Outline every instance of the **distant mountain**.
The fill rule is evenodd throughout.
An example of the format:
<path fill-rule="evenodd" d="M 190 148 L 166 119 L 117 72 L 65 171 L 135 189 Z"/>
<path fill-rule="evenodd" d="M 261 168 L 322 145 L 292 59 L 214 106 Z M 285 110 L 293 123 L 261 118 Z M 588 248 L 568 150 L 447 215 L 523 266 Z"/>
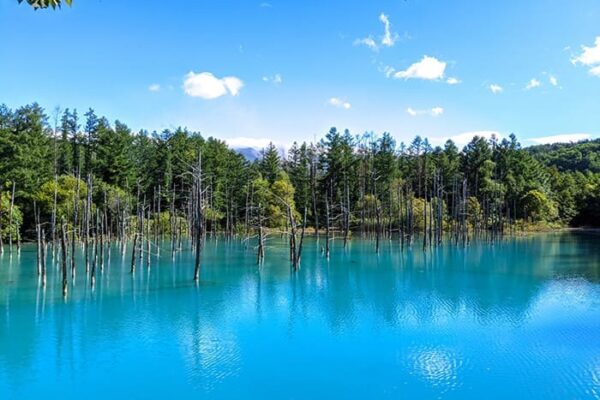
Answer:
<path fill-rule="evenodd" d="M 246 147 L 242 148 L 234 148 L 235 151 L 244 156 L 247 160 L 251 162 L 256 160 L 260 158 L 261 155 L 259 150 L 256 149 L 251 147 Z"/>
<path fill-rule="evenodd" d="M 262 149 L 258 149 L 253 147 L 232 147 L 232 149 L 245 157 L 248 161 L 252 162 L 262 157 Z M 285 147 L 277 147 L 278 152 L 281 158 L 284 159 L 287 153 Z"/>

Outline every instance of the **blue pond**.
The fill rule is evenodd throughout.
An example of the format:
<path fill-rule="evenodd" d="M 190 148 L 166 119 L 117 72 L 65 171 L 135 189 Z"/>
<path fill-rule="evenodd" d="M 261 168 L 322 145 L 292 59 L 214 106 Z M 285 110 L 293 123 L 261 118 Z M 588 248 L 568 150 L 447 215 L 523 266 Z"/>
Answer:
<path fill-rule="evenodd" d="M 193 253 L 186 248 L 172 260 L 166 242 L 162 254 L 153 256 L 149 269 L 142 263 L 132 277 L 129 271 L 129 248 L 123 258 L 115 245 L 93 290 L 80 263 L 75 283 L 70 282 L 68 299 L 63 300 L 58 267 L 50 262 L 47 288 L 41 289 L 37 280 L 35 246 L 28 245 L 11 257 L 6 250 L 0 259 L 0 399 L 122 399 L 275 398 L 306 399 L 331 398 L 476 399 L 600 399 L 600 236 L 564 232 L 508 240 L 492 245 L 474 243 L 465 249 L 447 245 L 425 253 L 418 247 L 402 254 L 396 242 L 385 242 L 378 256 L 371 241 L 354 239 L 346 250 L 335 240 L 329 261 L 320 254 L 321 243 L 311 238 L 305 245 L 301 270 L 291 272 L 284 239 L 270 238 L 263 267 L 257 268 L 254 248 L 238 241 L 207 239 L 204 249 L 200 284 L 193 284 Z"/>

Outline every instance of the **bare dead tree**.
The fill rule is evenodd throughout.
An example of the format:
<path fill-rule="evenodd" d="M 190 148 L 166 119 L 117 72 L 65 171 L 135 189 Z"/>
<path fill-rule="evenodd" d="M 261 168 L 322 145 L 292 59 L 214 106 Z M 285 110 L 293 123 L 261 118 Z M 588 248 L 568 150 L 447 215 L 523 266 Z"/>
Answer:
<path fill-rule="evenodd" d="M 41 228 L 42 248 L 42 272 L 41 270 L 42 275 L 41 279 L 42 285 L 44 288 L 46 286 L 47 274 L 47 245 L 45 235 L 45 230 Z"/>
<path fill-rule="evenodd" d="M 12 255 L 13 241 L 13 214 L 14 208 L 15 192 L 16 184 L 14 180 L 13 182 L 11 195 L 11 199 L 9 211 L 9 251 Z"/>
<path fill-rule="evenodd" d="M 62 276 L 62 283 L 63 297 L 66 298 L 68 291 L 67 265 L 67 258 L 66 235 L 67 235 L 66 228 L 66 224 L 63 217 L 61 224 L 61 254 Z"/>
<path fill-rule="evenodd" d="M 194 173 L 194 181 L 196 201 L 195 208 L 195 233 L 196 237 L 195 250 L 194 277 L 195 282 L 199 282 L 200 272 L 200 266 L 202 246 L 203 226 L 203 220 L 202 197 L 203 193 L 202 186 L 202 162 L 201 151 L 199 150 L 197 167 Z"/>
<path fill-rule="evenodd" d="M 76 274 L 76 265 L 75 261 L 76 245 L 76 241 L 77 237 L 76 233 L 78 225 L 78 213 L 80 190 L 80 175 L 78 169 L 76 189 L 74 200 L 73 213 L 73 224 L 71 246 L 71 270 L 72 280 L 74 284 Z"/>

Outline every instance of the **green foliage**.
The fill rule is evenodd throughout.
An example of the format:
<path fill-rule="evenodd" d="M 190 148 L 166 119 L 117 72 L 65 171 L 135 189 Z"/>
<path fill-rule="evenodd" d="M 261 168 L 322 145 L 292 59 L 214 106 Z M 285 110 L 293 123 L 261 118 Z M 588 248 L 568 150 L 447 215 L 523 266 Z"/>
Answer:
<path fill-rule="evenodd" d="M 103 212 L 105 210 L 112 215 L 117 215 L 118 211 L 128 207 L 130 210 L 133 206 L 132 204 L 134 200 L 132 195 L 122 188 L 118 187 L 96 179 L 93 182 L 93 189 L 92 194 L 94 203 L 101 205 Z M 85 191 L 87 194 L 87 189 Z"/>
<path fill-rule="evenodd" d="M 60 8 L 62 4 L 62 0 L 27 0 L 27 3 L 35 9 L 42 9 L 50 7 L 54 9 L 58 7 Z M 64 3 L 71 7 L 72 4 L 72 0 L 64 0 Z M 18 0 L 18 3 L 22 3 L 24 1 L 22 0 Z"/>
<path fill-rule="evenodd" d="M 467 199 L 467 219 L 469 223 L 472 227 L 476 226 L 481 221 L 482 217 L 482 209 L 480 204 L 477 198 L 472 196 Z"/>
<path fill-rule="evenodd" d="M 21 232 L 34 233 L 34 200 L 44 219 L 51 215 L 55 188 L 58 195 L 58 216 L 71 220 L 74 194 L 79 173 L 81 208 L 85 198 L 87 173 L 93 176 L 93 206 L 106 211 L 110 218 L 118 218 L 125 208 L 130 215 L 135 212 L 137 197 L 156 207 L 160 201 L 163 214 L 173 203 L 178 218 L 184 218 L 188 210 L 193 167 L 202 159 L 203 209 L 209 230 L 235 229 L 244 224 L 247 210 L 260 205 L 265 226 L 281 228 L 288 224 L 288 206 L 298 222 L 307 207 L 309 224 L 324 226 L 327 200 L 332 228 L 340 230 L 348 220 L 355 230 L 357 225 L 373 227 L 378 213 L 386 229 L 398 230 L 398 220 L 407 216 L 399 204 L 412 195 L 416 229 L 421 229 L 425 203 L 436 205 L 434 185 L 442 185 L 444 221 L 456 214 L 458 197 L 462 196 L 462 183 L 467 185 L 469 225 L 490 223 L 490 212 L 519 219 L 530 219 L 536 226 L 560 224 L 600 225 L 600 174 L 596 164 L 600 140 L 566 145 L 539 146 L 522 149 L 514 135 L 499 142 L 476 137 L 461 152 L 451 140 L 442 147 L 432 147 L 427 140 L 417 136 L 409 145 L 397 145 L 390 134 L 376 135 L 370 132 L 356 136 L 332 127 L 319 143 L 294 143 L 284 161 L 273 144 L 264 149 L 260 160 L 250 163 L 223 141 L 181 128 L 159 132 L 133 132 L 119 120 L 113 123 L 89 110 L 81 122 L 76 110 L 65 109 L 55 130 L 50 128 L 44 110 L 35 103 L 12 110 L 0 104 L 0 182 L 4 204 L 15 182 L 15 223 L 20 223 Z M 168 231 L 162 213 L 159 224 Z M 253 220 L 258 214 L 250 209 Z"/>
<path fill-rule="evenodd" d="M 51 215 L 54 205 L 54 199 L 56 194 L 56 210 L 57 222 L 63 218 L 68 221 L 72 218 L 74 203 L 76 196 L 79 183 L 79 211 L 83 211 L 83 202 L 87 197 L 87 188 L 84 181 L 71 175 L 60 175 L 57 180 L 52 179 L 42 184 L 39 190 L 35 193 L 34 198 L 41 213 L 47 217 Z"/>
<path fill-rule="evenodd" d="M 297 221 L 300 217 L 295 207 L 294 196 L 295 190 L 286 172 L 280 171 L 277 177 L 271 185 L 268 180 L 261 177 L 254 179 L 252 183 L 253 197 L 253 202 L 261 208 L 263 216 L 267 222 L 267 226 L 282 228 L 289 222 L 289 213 L 290 209 Z"/>
<path fill-rule="evenodd" d="M 600 173 L 600 139 L 578 142 L 576 143 L 558 143 L 528 147 L 527 151 L 544 164 L 548 166 L 555 166 L 559 171 L 563 172 L 568 171 L 573 172 L 577 171 L 582 172 L 589 171 L 593 173 Z"/>
<path fill-rule="evenodd" d="M 529 191 L 523 196 L 522 200 L 525 211 L 531 220 L 535 222 L 544 221 L 550 221 L 555 220 L 558 216 L 558 211 L 554 203 L 543 192 L 534 189 Z"/>
<path fill-rule="evenodd" d="M 285 169 L 295 190 L 295 203 L 302 208 L 306 206 L 308 207 L 311 201 L 310 194 L 310 177 L 311 173 L 310 168 L 310 158 L 309 149 L 306 143 L 303 143 L 300 147 L 295 141 L 288 153 L 288 159 L 285 165 Z"/>
<path fill-rule="evenodd" d="M 268 147 L 263 150 L 262 157 L 259 163 L 259 168 L 262 175 L 269 183 L 273 183 L 277 177 L 281 169 L 281 162 L 279 154 L 277 148 L 272 144 L 274 143 L 269 143 Z"/>
<path fill-rule="evenodd" d="M 19 207 L 15 205 L 12 210 L 12 225 L 11 222 L 11 216 L 10 212 L 11 208 L 11 197 L 9 192 L 0 192 L 0 234 L 5 241 L 10 235 L 11 230 L 13 239 L 15 241 L 20 233 L 19 227 L 22 226 L 23 220 L 23 215 Z"/>

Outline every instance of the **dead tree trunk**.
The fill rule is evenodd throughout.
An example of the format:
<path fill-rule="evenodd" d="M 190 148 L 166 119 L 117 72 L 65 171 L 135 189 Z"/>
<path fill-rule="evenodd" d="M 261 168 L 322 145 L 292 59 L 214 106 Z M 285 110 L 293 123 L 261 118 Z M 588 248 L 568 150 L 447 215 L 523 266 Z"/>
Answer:
<path fill-rule="evenodd" d="M 51 220 L 52 242 L 52 258 L 54 259 L 56 255 L 57 242 L 56 233 L 56 228 L 57 208 L 58 186 L 58 176 L 59 175 L 55 174 L 54 181 L 54 189 L 53 206 Z"/>
<path fill-rule="evenodd" d="M 302 252 L 304 239 L 305 235 L 306 222 L 307 218 L 307 208 L 305 204 L 304 211 L 302 229 L 301 231 L 300 240 L 297 250 L 296 263 L 299 268 L 300 265 Z"/>
<path fill-rule="evenodd" d="M 326 228 L 325 249 L 325 256 L 328 260 L 329 259 L 330 253 L 330 215 L 329 202 L 328 195 L 327 193 L 325 197 L 326 219 Z"/>
<path fill-rule="evenodd" d="M 47 245 L 45 237 L 45 233 L 44 229 L 41 230 L 42 248 L 42 286 L 44 287 L 46 286 L 47 268 L 46 262 L 47 258 L 46 249 L 47 251 Z"/>
<path fill-rule="evenodd" d="M 15 192 L 16 184 L 14 180 L 13 182 L 11 195 L 11 199 L 9 211 L 9 253 L 12 253 L 13 243 L 13 214 L 14 206 Z"/>
<path fill-rule="evenodd" d="M 71 270 L 72 280 L 74 284 L 76 274 L 75 258 L 76 248 L 76 237 L 77 239 L 76 233 L 78 225 L 78 203 L 80 192 L 80 177 L 78 172 L 77 179 L 77 183 L 75 196 L 74 200 L 73 217 L 73 224 L 71 246 Z"/>
<path fill-rule="evenodd" d="M 200 266 L 202 245 L 203 227 L 203 221 L 202 198 L 203 193 L 202 186 L 202 164 L 201 151 L 199 151 L 195 180 L 196 196 L 195 229 L 196 242 L 195 247 L 195 258 L 194 281 L 198 282 L 200 275 Z"/>
<path fill-rule="evenodd" d="M 66 298 L 68 291 L 67 265 L 67 259 L 66 236 L 67 234 L 66 229 L 66 225 L 63 218 L 61 222 L 61 254 L 62 276 L 62 283 L 63 297 Z"/>
<path fill-rule="evenodd" d="M 95 233 L 93 242 L 95 247 L 91 273 L 91 286 L 94 287 L 95 283 L 97 265 L 98 263 L 99 241 L 99 237 L 98 237 L 100 229 L 99 230 L 100 222 L 100 217 L 99 212 L 100 211 L 96 210 L 96 222 Z"/>
<path fill-rule="evenodd" d="M 258 232 L 258 243 L 257 260 L 257 264 L 261 264 L 264 260 L 264 238 L 263 229 L 262 225 L 259 225 Z"/>
<path fill-rule="evenodd" d="M 317 238 L 319 237 L 319 222 L 317 206 L 316 182 L 317 177 L 316 176 L 317 173 L 316 168 L 316 164 L 314 158 L 315 157 L 311 157 L 311 166 L 310 170 L 311 176 L 311 193 L 313 210 L 313 215 L 315 226 L 315 230 Z"/>
<path fill-rule="evenodd" d="M 90 229 L 91 210 L 92 196 L 92 179 L 91 174 L 88 174 L 87 181 L 87 197 L 85 205 L 85 209 L 84 218 L 85 222 L 84 231 L 84 245 L 85 263 L 85 267 L 86 275 L 89 271 L 90 263 L 89 243 Z"/>
<path fill-rule="evenodd" d="M 41 231 L 41 227 L 39 223 L 39 221 L 36 225 L 37 249 L 37 275 L 41 277 L 42 269 L 42 256 Z"/>
<path fill-rule="evenodd" d="M 137 232 L 134 232 L 134 236 L 132 248 L 131 262 L 131 266 L 130 270 L 131 274 L 135 274 L 136 264 L 136 252 L 138 239 L 138 235 Z"/>
<path fill-rule="evenodd" d="M 344 248 L 346 248 L 348 242 L 350 230 L 350 204 L 349 187 L 347 177 L 344 182 L 345 190 L 345 194 L 344 219 Z"/>

